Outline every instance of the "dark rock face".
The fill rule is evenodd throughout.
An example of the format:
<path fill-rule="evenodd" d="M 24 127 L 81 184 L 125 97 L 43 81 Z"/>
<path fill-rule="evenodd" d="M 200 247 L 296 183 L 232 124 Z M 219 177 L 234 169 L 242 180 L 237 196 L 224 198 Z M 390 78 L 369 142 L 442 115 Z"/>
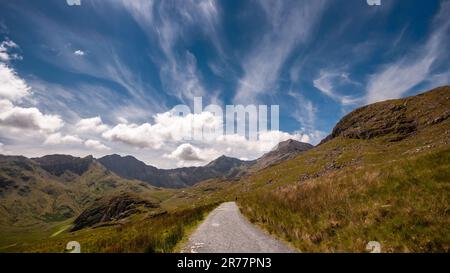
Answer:
<path fill-rule="evenodd" d="M 113 197 L 107 200 L 103 200 L 95 204 L 82 212 L 80 216 L 78 216 L 74 222 L 74 226 L 71 231 L 79 230 L 87 227 L 91 227 L 103 223 L 118 220 L 125 218 L 137 212 L 138 212 L 138 207 L 141 206 L 149 208 L 157 208 L 159 204 L 153 203 L 127 194 L 123 194 L 118 196 Z"/>
<path fill-rule="evenodd" d="M 80 158 L 67 155 L 50 155 L 39 158 L 33 158 L 32 160 L 36 162 L 41 168 L 52 174 L 56 176 L 62 176 L 65 172 L 69 171 L 75 174 L 80 175 L 86 172 L 91 164 L 94 160 L 93 156 L 89 156 L 84 158 Z"/>
<path fill-rule="evenodd" d="M 33 166 L 35 163 L 28 159 L 24 157 L 20 156 L 6 156 L 0 155 L 0 195 L 3 195 L 13 190 L 17 190 L 18 194 L 22 196 L 27 196 L 30 191 L 28 184 L 33 182 L 33 177 L 29 176 L 29 172 L 33 171 L 35 166 Z"/>
<path fill-rule="evenodd" d="M 342 119 L 336 126 L 331 134 L 333 139 L 334 137 L 341 136 L 354 139 L 371 139 L 381 136 L 392 135 L 391 141 L 399 141 L 409 136 L 415 132 L 417 128 L 417 124 L 415 120 L 411 119 L 406 116 L 407 106 L 404 104 L 395 104 L 387 107 L 383 107 L 379 104 L 373 104 L 356 110 Z"/>
<path fill-rule="evenodd" d="M 0 176 L 0 188 L 7 188 L 12 186 L 16 183 L 14 181 L 4 177 Z"/>
<path fill-rule="evenodd" d="M 123 157 L 119 155 L 115 154 L 103 157 L 98 160 L 104 167 L 113 172 L 121 177 L 128 179 L 135 179 L 147 182 L 155 186 L 164 187 L 164 181 L 167 179 L 160 170 L 155 167 L 147 165 L 143 162 L 131 156 L 127 156 Z M 172 181 L 173 185 L 176 187 L 177 184 L 181 184 L 180 181 Z"/>
<path fill-rule="evenodd" d="M 226 174 L 227 173 L 234 168 L 239 167 L 248 162 L 243 161 L 235 158 L 225 157 L 227 156 L 222 156 L 209 163 L 206 167 L 207 168 L 218 173 Z"/>

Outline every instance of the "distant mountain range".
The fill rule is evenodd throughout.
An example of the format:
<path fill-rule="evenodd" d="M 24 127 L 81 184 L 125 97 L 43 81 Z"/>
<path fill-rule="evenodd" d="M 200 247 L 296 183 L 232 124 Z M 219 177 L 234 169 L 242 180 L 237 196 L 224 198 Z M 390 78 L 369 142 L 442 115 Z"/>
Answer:
<path fill-rule="evenodd" d="M 48 155 L 37 158 L 28 158 L 21 156 L 12 156 L 0 155 L 0 231 L 13 223 L 20 226 L 27 226 L 45 223 L 56 223 L 77 216 L 87 207 L 98 203 L 107 204 L 119 196 L 135 196 L 131 198 L 119 198 L 117 202 L 124 211 L 118 210 L 118 215 L 135 209 L 133 204 L 141 204 L 143 199 L 146 203 L 158 204 L 161 200 L 161 196 L 168 192 L 160 188 L 182 188 L 191 186 L 206 180 L 227 178 L 231 181 L 246 174 L 251 170 L 255 170 L 263 167 L 270 163 L 274 164 L 281 158 L 273 154 L 284 153 L 294 156 L 304 150 L 295 147 L 313 148 L 313 146 L 295 141 L 289 141 L 277 146 L 274 150 L 255 161 L 244 161 L 234 158 L 222 156 L 204 166 L 172 169 L 160 169 L 148 165 L 131 156 L 110 155 L 97 159 L 91 156 L 82 158 L 69 155 Z M 92 212 L 85 214 L 90 219 L 80 221 L 81 226 L 89 224 L 91 215 L 97 215 L 98 208 L 94 208 Z M 122 199 L 131 200 L 127 206 L 120 203 Z"/>
<path fill-rule="evenodd" d="M 153 166 L 148 165 L 131 156 L 122 157 L 118 155 L 111 155 L 100 158 L 98 161 L 109 170 L 124 178 L 131 179 L 135 179 L 147 182 L 152 185 L 160 187 L 177 188 L 191 186 L 201 181 L 220 177 L 235 178 L 240 176 L 246 173 L 247 168 L 258 170 L 313 148 L 310 144 L 300 142 L 293 140 L 288 140 L 277 145 L 273 150 L 254 161 L 245 161 L 225 156 L 221 156 L 208 164 L 200 167 L 190 167 L 171 169 L 159 169 Z"/>
<path fill-rule="evenodd" d="M 70 180 L 87 172 L 92 164 L 96 162 L 100 164 L 107 170 L 112 172 L 118 176 L 125 179 L 139 180 L 147 183 L 153 186 L 168 188 L 177 188 L 188 187 L 205 180 L 217 178 L 237 178 L 251 171 L 256 171 L 299 154 L 312 148 L 312 145 L 292 140 L 287 140 L 279 144 L 271 151 L 256 160 L 250 161 L 245 161 L 225 156 L 221 156 L 204 166 L 198 167 L 188 167 L 172 169 L 161 169 L 148 165 L 132 156 L 122 156 L 115 154 L 96 159 L 91 156 L 83 158 L 75 157 L 68 155 L 48 155 L 38 158 L 33 158 L 29 160 L 50 174 L 66 180 Z"/>

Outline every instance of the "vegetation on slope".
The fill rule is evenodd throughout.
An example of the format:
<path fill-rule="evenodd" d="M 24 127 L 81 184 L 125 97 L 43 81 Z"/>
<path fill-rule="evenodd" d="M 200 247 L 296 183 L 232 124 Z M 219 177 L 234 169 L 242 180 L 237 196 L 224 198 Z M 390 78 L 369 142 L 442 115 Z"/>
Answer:
<path fill-rule="evenodd" d="M 443 87 L 416 97 L 379 103 L 355 111 L 341 121 L 324 144 L 295 158 L 264 170 L 244 180 L 239 203 L 242 211 L 251 220 L 276 235 L 290 242 L 302 252 L 364 252 L 368 241 L 380 241 L 383 252 L 449 252 L 450 243 L 450 124 L 448 110 L 450 106 L 449 87 Z M 402 119 L 391 119 L 392 112 L 402 115 Z"/>
<path fill-rule="evenodd" d="M 450 245 L 450 229 L 449 212 L 450 188 L 449 182 L 450 172 L 450 148 L 397 162 L 394 167 L 390 163 L 363 167 L 353 167 L 330 173 L 318 178 L 286 185 L 275 190 L 261 190 L 240 199 L 242 211 L 252 221 L 260 224 L 266 229 L 290 242 L 301 251 L 312 252 L 363 252 L 369 240 L 381 242 L 383 252 L 448 252 Z"/>
<path fill-rule="evenodd" d="M 66 252 L 66 244 L 71 241 L 75 241 L 79 242 L 83 253 L 137 253 L 154 252 L 165 253 L 172 252 L 178 243 L 183 237 L 188 229 L 202 220 L 204 216 L 216 206 L 216 204 L 209 204 L 209 205 L 169 212 L 135 214 L 123 222 L 119 223 L 115 222 L 112 226 L 105 226 L 94 228 L 87 228 L 74 232 L 65 232 L 58 236 L 49 238 L 46 240 L 33 241 L 29 243 L 23 244 L 19 247 L 12 247 L 4 251 L 25 252 Z"/>

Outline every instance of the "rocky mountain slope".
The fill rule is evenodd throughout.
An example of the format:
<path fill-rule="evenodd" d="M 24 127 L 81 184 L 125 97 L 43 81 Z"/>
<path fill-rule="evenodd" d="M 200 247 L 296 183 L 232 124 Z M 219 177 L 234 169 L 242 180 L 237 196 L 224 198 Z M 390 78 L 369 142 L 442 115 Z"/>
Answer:
<path fill-rule="evenodd" d="M 256 169 L 262 169 L 271 165 L 279 163 L 285 160 L 287 160 L 299 155 L 300 154 L 314 148 L 314 146 L 310 144 L 301 142 L 291 139 L 281 142 L 269 152 L 263 155 L 261 158 L 257 159 L 256 164 L 252 167 Z"/>
<path fill-rule="evenodd" d="M 116 196 L 125 193 L 133 194 L 152 203 L 159 203 L 162 190 L 158 189 L 140 181 L 127 180 L 119 177 L 105 168 L 91 157 L 81 158 L 57 155 L 59 156 L 48 156 L 37 159 L 31 159 L 15 156 L 0 156 L 0 232 L 3 236 L 16 229 L 37 229 L 41 227 L 47 228 L 76 217 L 87 207 L 96 203 L 103 198 Z"/>
<path fill-rule="evenodd" d="M 377 103 L 357 109 L 346 116 L 338 123 L 331 134 L 317 147 L 290 159 L 256 172 L 236 183 L 236 191 L 241 192 L 238 201 L 243 212 L 249 219 L 261 225 L 270 232 L 290 242 L 302 252 L 365 252 L 368 241 L 379 241 L 382 252 L 450 252 L 450 230 L 449 219 L 450 193 L 450 86 L 445 86 L 416 96 Z"/>

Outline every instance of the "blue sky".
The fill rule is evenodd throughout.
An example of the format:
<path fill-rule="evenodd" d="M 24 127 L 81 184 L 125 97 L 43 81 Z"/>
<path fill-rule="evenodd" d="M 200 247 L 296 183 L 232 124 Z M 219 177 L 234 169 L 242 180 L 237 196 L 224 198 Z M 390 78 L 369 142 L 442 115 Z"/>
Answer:
<path fill-rule="evenodd" d="M 330 132 L 337 121 L 350 111 L 365 104 L 414 94 L 449 83 L 450 73 L 449 43 L 450 1 L 416 1 L 382 0 L 382 6 L 368 6 L 365 0 L 255 1 L 250 0 L 234 1 L 193 0 L 161 1 L 139 0 L 82 0 L 80 6 L 68 6 L 65 0 L 0 0 L 0 153 L 36 156 L 51 153 L 68 153 L 80 156 L 91 154 L 98 156 L 111 153 L 130 154 L 150 164 L 166 168 L 204 164 L 222 154 L 247 159 L 256 158 L 271 148 L 280 139 L 292 138 L 317 143 Z M 179 124 L 186 123 L 169 114 L 176 104 L 192 105 L 194 96 L 202 96 L 205 104 L 255 104 L 280 105 L 280 131 L 264 137 L 257 142 L 231 136 L 208 142 L 180 141 L 175 135 Z M 207 123 L 212 121 L 206 114 L 199 119 Z"/>

